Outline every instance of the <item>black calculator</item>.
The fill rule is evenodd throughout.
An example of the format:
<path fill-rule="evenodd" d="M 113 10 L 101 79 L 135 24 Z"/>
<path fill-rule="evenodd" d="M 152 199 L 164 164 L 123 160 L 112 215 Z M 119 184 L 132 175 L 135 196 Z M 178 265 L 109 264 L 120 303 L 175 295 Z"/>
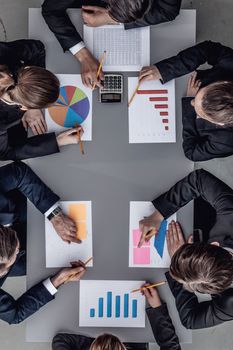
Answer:
<path fill-rule="evenodd" d="M 105 74 L 104 77 L 104 81 L 102 81 L 103 87 L 99 90 L 99 94 L 100 102 L 103 103 L 111 103 L 122 102 L 123 98 L 123 75 L 119 74 Z"/>

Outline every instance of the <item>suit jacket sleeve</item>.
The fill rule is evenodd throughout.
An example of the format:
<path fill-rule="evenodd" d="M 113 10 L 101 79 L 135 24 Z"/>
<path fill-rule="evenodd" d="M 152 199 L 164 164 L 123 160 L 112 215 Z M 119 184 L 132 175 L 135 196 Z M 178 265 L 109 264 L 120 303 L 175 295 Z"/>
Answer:
<path fill-rule="evenodd" d="M 216 215 L 220 215 L 226 213 L 233 208 L 233 190 L 219 179 L 203 169 L 199 169 L 190 173 L 190 174 L 178 182 L 165 193 L 155 199 L 152 203 L 166 219 L 192 200 L 201 196 L 204 200 L 208 202 L 216 211 Z"/>
<path fill-rule="evenodd" d="M 205 41 L 182 51 L 177 55 L 159 62 L 155 64 L 159 70 L 162 77 L 162 82 L 165 83 L 175 78 L 182 76 L 191 72 L 197 69 L 201 64 L 207 63 L 212 66 L 216 67 L 217 66 L 228 69 L 233 69 L 232 63 L 233 55 L 233 51 L 231 48 L 224 46 L 219 43 L 214 42 L 210 41 Z"/>
<path fill-rule="evenodd" d="M 182 98 L 182 111 L 183 133 L 183 147 L 185 155 L 187 158 L 193 161 L 202 161 L 209 160 L 215 158 L 224 157 L 232 155 L 233 151 L 233 143 L 228 142 L 228 143 L 221 142 L 220 136 L 218 139 L 216 132 L 214 137 L 213 135 L 200 136 L 196 123 L 197 122 L 195 110 L 191 104 L 192 98 L 188 97 Z"/>
<path fill-rule="evenodd" d="M 161 307 L 153 308 L 149 308 L 146 310 L 151 326 L 154 336 L 156 341 L 160 347 L 160 350 L 181 350 L 180 343 L 179 345 L 179 340 L 175 332 L 175 329 L 172 322 L 171 318 L 170 318 L 166 304 L 165 303 L 160 306 Z"/>
<path fill-rule="evenodd" d="M 65 52 L 81 41 L 83 41 L 70 19 L 68 14 L 66 12 L 68 8 L 75 8 L 79 6 L 77 6 L 78 0 L 45 0 L 42 6 L 42 14 L 46 22 L 50 29 L 55 35 L 57 39 L 62 47 Z M 81 8 L 81 1 L 80 6 Z"/>
<path fill-rule="evenodd" d="M 56 139 L 55 133 L 50 133 L 41 135 L 37 135 L 32 137 L 26 138 L 25 142 L 19 145 L 11 146 L 8 141 L 8 133 L 9 129 L 7 130 L 0 130 L 0 160 L 20 160 L 44 156 L 59 152 L 59 148 Z"/>
<path fill-rule="evenodd" d="M 154 25 L 165 22 L 174 20 L 179 13 L 181 5 L 181 0 L 154 0 L 152 3 L 151 8 L 143 17 L 143 18 L 136 21 L 132 23 L 126 24 L 125 25 L 125 29 L 130 29 L 134 28 L 147 26 Z"/>
<path fill-rule="evenodd" d="M 25 292 L 22 296 L 15 300 L 11 295 L 1 289 L 0 290 L 0 319 L 10 324 L 17 324 L 23 321 L 49 302 L 55 298 L 47 290 L 43 285 L 43 283 L 39 283 Z"/>
<path fill-rule="evenodd" d="M 4 195 L 11 191 L 15 190 L 19 191 L 32 202 L 39 211 L 44 214 L 47 210 L 53 206 L 60 198 L 48 188 L 41 180 L 25 163 L 21 162 L 15 162 L 0 168 L 0 192 Z M 1 200 L 0 205 L 1 207 Z"/>
<path fill-rule="evenodd" d="M 176 306 L 182 323 L 186 328 L 191 329 L 197 329 L 211 327 L 233 319 L 233 288 L 224 291 L 221 295 L 213 296 L 211 301 L 199 302 L 195 294 L 188 291 L 183 288 L 182 284 L 179 283 L 172 278 L 169 273 L 165 273 L 171 290 L 176 302 Z"/>

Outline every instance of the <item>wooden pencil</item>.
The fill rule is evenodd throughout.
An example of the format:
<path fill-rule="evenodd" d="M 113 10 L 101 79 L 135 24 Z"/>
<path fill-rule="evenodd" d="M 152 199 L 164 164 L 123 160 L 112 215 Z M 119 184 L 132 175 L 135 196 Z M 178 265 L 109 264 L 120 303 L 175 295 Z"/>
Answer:
<path fill-rule="evenodd" d="M 74 278 L 76 274 L 74 274 L 70 276 L 64 284 L 68 283 L 71 279 L 72 281 L 73 276 Z M 93 257 L 91 257 L 84 263 L 85 267 L 89 262 L 93 260 Z"/>
<path fill-rule="evenodd" d="M 140 291 L 143 291 L 143 289 L 149 289 L 155 287 L 157 287 L 163 285 L 167 283 L 166 281 L 160 281 L 162 282 L 158 282 L 151 285 L 147 286 L 137 289 L 134 290 L 130 292 L 133 293 Z"/>
<path fill-rule="evenodd" d="M 84 151 L 83 141 L 81 139 L 81 130 L 79 130 L 78 132 L 77 130 L 77 135 L 79 143 L 80 149 L 81 154 L 84 155 L 85 154 Z"/>
<path fill-rule="evenodd" d="M 140 84 L 139 82 L 135 90 L 128 103 L 128 108 L 130 106 L 134 98 L 135 97 L 140 86 Z"/>
<path fill-rule="evenodd" d="M 104 52 L 100 61 L 100 62 L 97 73 L 97 78 L 98 78 L 104 62 L 106 55 L 106 51 L 104 51 Z M 92 90 L 94 90 L 96 86 L 96 84 L 95 82 L 92 88 Z"/>

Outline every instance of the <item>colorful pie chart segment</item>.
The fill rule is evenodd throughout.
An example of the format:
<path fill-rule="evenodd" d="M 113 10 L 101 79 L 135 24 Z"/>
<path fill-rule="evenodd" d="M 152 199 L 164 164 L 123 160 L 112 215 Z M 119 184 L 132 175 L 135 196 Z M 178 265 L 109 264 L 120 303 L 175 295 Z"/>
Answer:
<path fill-rule="evenodd" d="M 76 124 L 82 124 L 88 116 L 90 109 L 90 103 L 88 98 L 84 92 L 80 88 L 73 86 L 63 86 L 60 88 L 60 92 L 58 100 L 56 102 L 55 106 L 51 107 L 48 109 L 51 119 L 57 124 L 63 127 L 70 128 L 76 126 Z"/>

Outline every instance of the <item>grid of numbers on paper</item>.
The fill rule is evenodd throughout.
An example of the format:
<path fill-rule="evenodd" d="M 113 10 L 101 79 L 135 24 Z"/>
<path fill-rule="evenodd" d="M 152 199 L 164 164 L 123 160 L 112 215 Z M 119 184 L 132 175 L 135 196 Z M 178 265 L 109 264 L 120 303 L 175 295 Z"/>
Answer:
<path fill-rule="evenodd" d="M 94 31 L 94 57 L 100 58 L 105 50 L 107 51 L 105 63 L 107 65 L 141 65 L 141 45 L 140 34 L 135 30 L 126 31 L 123 29 L 110 29 L 102 28 Z"/>

